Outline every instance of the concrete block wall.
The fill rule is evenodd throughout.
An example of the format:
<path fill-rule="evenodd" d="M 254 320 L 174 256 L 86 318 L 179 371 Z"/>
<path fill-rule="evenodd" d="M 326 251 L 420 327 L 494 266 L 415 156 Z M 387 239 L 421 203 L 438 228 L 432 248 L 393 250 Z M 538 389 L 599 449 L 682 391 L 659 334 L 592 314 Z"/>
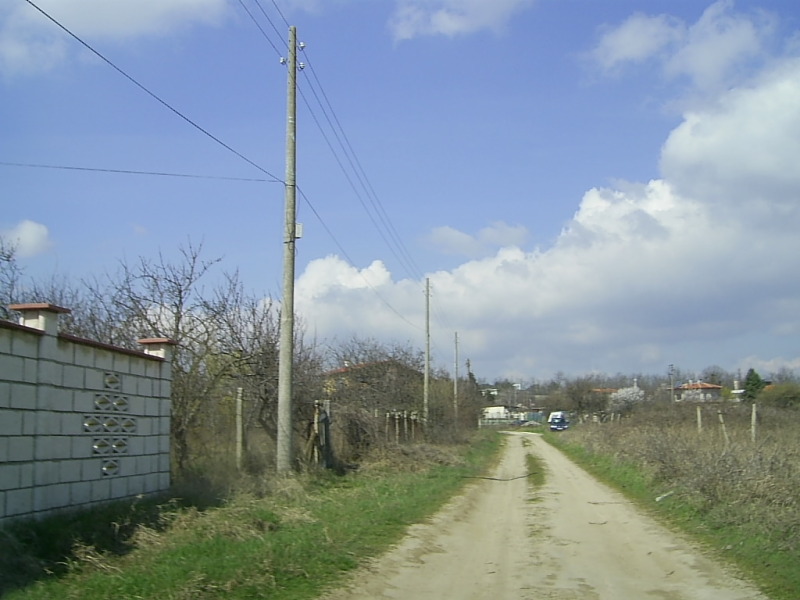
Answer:
<path fill-rule="evenodd" d="M 170 484 L 170 433 L 171 341 L 162 338 L 141 340 L 145 351 L 137 352 L 57 333 L 57 319 L 66 309 L 47 304 L 26 304 L 11 306 L 22 315 L 20 325 L 0 320 L 0 520 L 43 515 L 68 508 L 87 507 L 98 503 L 166 490 Z"/>

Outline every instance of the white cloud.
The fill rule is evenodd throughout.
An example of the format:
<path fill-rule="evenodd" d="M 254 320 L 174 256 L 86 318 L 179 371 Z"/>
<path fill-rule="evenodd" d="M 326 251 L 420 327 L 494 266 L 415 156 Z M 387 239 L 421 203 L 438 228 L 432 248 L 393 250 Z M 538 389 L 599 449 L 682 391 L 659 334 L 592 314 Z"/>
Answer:
<path fill-rule="evenodd" d="M 618 27 L 608 30 L 591 53 L 593 59 L 605 70 L 612 70 L 619 65 L 631 62 L 640 63 L 652 58 L 666 47 L 671 46 L 683 37 L 685 28 L 680 21 L 667 15 L 651 16 L 640 14 L 635 14 Z"/>
<path fill-rule="evenodd" d="M 574 216 L 551 247 L 529 252 L 517 245 L 522 229 L 493 226 L 474 237 L 443 226 L 432 236 L 446 249 L 484 254 L 453 269 L 430 274 L 437 323 L 433 326 L 441 363 L 449 364 L 451 332 L 459 331 L 463 349 L 481 373 L 545 375 L 558 371 L 660 371 L 670 362 L 699 370 L 713 363 L 734 367 L 746 356 L 787 356 L 783 364 L 793 364 L 800 321 L 800 283 L 795 276 L 800 248 L 800 172 L 794 167 L 800 151 L 800 61 L 788 61 L 764 74 L 748 88 L 730 90 L 703 111 L 690 112 L 664 143 L 661 162 L 664 177 L 647 183 L 618 183 L 612 188 L 594 188 L 585 193 Z M 334 256 L 311 265 L 301 277 L 298 308 L 318 335 L 366 332 L 375 337 L 414 337 L 421 345 L 424 319 L 423 282 L 394 281 L 381 263 L 360 272 Z M 357 283 L 364 276 L 373 280 L 372 287 Z M 503 245 L 487 255 L 491 242 Z"/>
<path fill-rule="evenodd" d="M 428 243 L 444 254 L 461 256 L 469 258 L 477 258 L 489 255 L 496 251 L 498 247 L 513 246 L 521 246 L 527 238 L 527 229 L 523 226 L 512 226 L 502 222 L 495 222 L 491 226 L 481 229 L 476 236 L 465 233 L 448 226 L 436 227 L 427 237 Z"/>
<path fill-rule="evenodd" d="M 764 54 L 764 42 L 774 28 L 774 18 L 762 13 L 751 16 L 735 13 L 732 0 L 720 0 L 708 8 L 697 22 L 689 28 L 685 39 L 668 60 L 665 66 L 666 73 L 672 76 L 685 75 L 689 77 L 696 87 L 703 89 L 718 89 L 728 84 L 735 72 L 750 61 L 757 59 Z"/>
<path fill-rule="evenodd" d="M 36 5 L 65 27 L 81 38 L 123 40 L 149 35 L 166 35 L 179 28 L 194 24 L 217 24 L 223 19 L 229 8 L 226 0 L 94 0 L 37 0 Z M 7 75 L 36 72 L 53 68 L 66 58 L 70 51 L 81 50 L 61 29 L 44 15 L 24 1 L 0 6 L 0 72 Z"/>
<path fill-rule="evenodd" d="M 751 86 L 738 88 L 724 95 L 714 107 L 689 113 L 682 124 L 672 132 L 663 148 L 661 166 L 663 173 L 685 194 L 702 197 L 717 210 L 720 218 L 733 216 L 757 219 L 779 219 L 784 225 L 795 226 L 800 212 L 797 195 L 800 179 L 796 158 L 800 153 L 800 59 L 790 59 L 765 72 Z"/>
<path fill-rule="evenodd" d="M 696 23 L 688 24 L 676 18 L 665 15 L 651 16 L 640 14 L 633 15 L 617 27 L 607 28 L 589 56 L 605 71 L 616 71 L 628 64 L 655 61 L 661 68 L 663 75 L 670 79 L 686 77 L 696 92 L 714 93 L 724 89 L 751 74 L 754 67 L 767 58 L 767 41 L 775 28 L 776 18 L 765 11 L 748 14 L 737 12 L 731 0 L 719 0 L 707 8 Z"/>
<path fill-rule="evenodd" d="M 0 237 L 5 242 L 15 249 L 16 258 L 28 258 L 42 253 L 48 250 L 52 245 L 47 227 L 41 224 L 28 220 L 24 220 L 12 228 L 6 230 L 0 231 Z"/>
<path fill-rule="evenodd" d="M 425 35 L 442 35 L 450 37 L 467 34 L 486 29 L 498 31 L 504 27 L 513 15 L 533 5 L 534 0 L 493 0 L 489 2 L 482 0 L 398 0 L 396 9 L 390 21 L 390 28 L 396 41 L 405 40 Z"/>

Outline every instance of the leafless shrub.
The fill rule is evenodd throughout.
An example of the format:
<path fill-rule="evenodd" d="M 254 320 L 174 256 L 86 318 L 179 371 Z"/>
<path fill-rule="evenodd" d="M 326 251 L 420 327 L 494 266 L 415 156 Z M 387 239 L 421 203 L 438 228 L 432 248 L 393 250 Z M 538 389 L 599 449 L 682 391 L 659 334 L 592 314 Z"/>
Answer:
<path fill-rule="evenodd" d="M 795 546 L 800 532 L 800 503 L 796 495 L 800 485 L 800 414 L 792 411 L 763 410 L 757 423 L 755 443 L 751 431 L 751 408 L 747 406 L 702 406 L 701 411 L 703 427 L 697 428 L 696 407 L 671 407 L 664 411 L 651 411 L 617 423 L 585 426 L 570 432 L 571 437 L 592 452 L 613 456 L 618 460 L 636 464 L 661 488 L 673 491 L 714 523 L 753 527 L 766 532 L 782 547 Z M 721 432 L 720 411 L 725 425 L 725 433 Z"/>

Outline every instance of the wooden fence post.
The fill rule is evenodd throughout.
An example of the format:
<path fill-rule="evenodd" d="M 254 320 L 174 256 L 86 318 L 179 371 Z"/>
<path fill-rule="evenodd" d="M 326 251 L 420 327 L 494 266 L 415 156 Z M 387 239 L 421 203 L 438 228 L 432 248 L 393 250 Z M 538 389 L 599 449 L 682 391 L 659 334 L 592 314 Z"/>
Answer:
<path fill-rule="evenodd" d="M 235 399 L 235 445 L 236 467 L 238 471 L 241 471 L 243 459 L 243 388 L 238 386 Z"/>
<path fill-rule="evenodd" d="M 728 447 L 730 442 L 729 438 L 725 424 L 723 415 L 721 410 L 718 410 L 717 413 L 724 439 L 726 448 Z"/>
<path fill-rule="evenodd" d="M 696 415 L 697 429 L 698 433 L 702 433 L 702 413 L 701 408 L 698 404 L 696 407 Z"/>
<path fill-rule="evenodd" d="M 757 437 L 756 429 L 757 425 L 757 407 L 756 403 L 752 403 L 751 420 L 751 439 L 754 444 L 756 443 Z"/>

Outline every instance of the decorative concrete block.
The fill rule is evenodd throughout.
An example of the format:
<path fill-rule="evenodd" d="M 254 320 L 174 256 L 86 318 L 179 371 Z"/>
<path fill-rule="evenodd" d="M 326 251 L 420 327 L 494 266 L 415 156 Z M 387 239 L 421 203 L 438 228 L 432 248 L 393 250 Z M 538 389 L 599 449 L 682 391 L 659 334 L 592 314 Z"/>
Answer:
<path fill-rule="evenodd" d="M 70 453 L 72 460 L 79 461 L 91 456 L 91 445 L 89 437 L 76 435 L 77 436 L 71 436 L 70 443 L 71 448 Z"/>
<path fill-rule="evenodd" d="M 20 436 L 14 437 L 6 438 L 8 448 L 5 460 L 9 462 L 19 462 L 32 461 L 34 458 L 34 439 L 30 436 Z"/>
<path fill-rule="evenodd" d="M 34 358 L 28 358 L 22 357 L 22 367 L 20 381 L 33 384 L 38 384 L 38 360 Z"/>
<path fill-rule="evenodd" d="M 146 455 L 159 453 L 159 441 L 157 436 L 149 436 L 144 438 L 145 439 L 144 454 Z"/>
<path fill-rule="evenodd" d="M 81 413 L 89 413 L 95 411 L 94 397 L 94 393 L 86 390 L 76 390 L 73 399 L 73 403 L 74 411 Z"/>
<path fill-rule="evenodd" d="M 24 381 L 25 358 L 18 356 L 3 356 L 3 360 L 0 364 L 0 380 L 13 382 L 18 381 Z"/>
<path fill-rule="evenodd" d="M 41 410 L 36 412 L 36 434 L 39 436 L 50 436 L 60 434 L 61 422 L 59 413 L 48 410 Z M 46 443 L 43 441 L 39 443 L 39 450 L 41 454 L 37 455 L 37 458 L 46 458 L 49 452 L 45 450 Z"/>
<path fill-rule="evenodd" d="M 11 386 L 11 382 L 5 381 L 0 381 L 0 409 L 12 407 Z"/>
<path fill-rule="evenodd" d="M 114 354 L 110 351 L 102 350 L 98 349 L 95 356 L 95 368 L 102 370 L 108 371 L 113 370 L 113 358 Z"/>
<path fill-rule="evenodd" d="M 0 464 L 0 490 L 9 490 L 19 488 L 21 466 L 17 464 L 8 463 L 6 464 Z"/>
<path fill-rule="evenodd" d="M 7 437 L 0 437 L 0 464 L 4 463 L 9 462 L 9 444 L 11 438 Z"/>
<path fill-rule="evenodd" d="M 64 364 L 74 364 L 75 360 L 75 344 L 70 341 L 58 339 L 53 357 L 56 360 Z"/>
<path fill-rule="evenodd" d="M 76 482 L 71 484 L 70 489 L 71 505 L 83 505 L 91 502 L 91 492 L 92 488 L 90 482 Z"/>
<path fill-rule="evenodd" d="M 103 501 L 111 498 L 111 479 L 99 479 L 91 482 L 91 495 L 92 501 Z"/>
<path fill-rule="evenodd" d="M 73 389 L 83 389 L 85 385 L 84 381 L 86 370 L 84 367 L 76 366 L 73 364 L 65 364 L 63 367 L 63 386 Z"/>
<path fill-rule="evenodd" d="M 36 431 L 37 419 L 37 411 L 27 410 L 22 412 L 23 423 L 22 428 L 22 435 L 35 435 Z"/>
<path fill-rule="evenodd" d="M 58 508 L 62 508 L 70 505 L 70 486 L 66 484 L 56 484 L 42 487 L 36 487 L 34 490 L 34 500 L 33 502 L 34 508 L 37 512 L 51 510 Z"/>
<path fill-rule="evenodd" d="M 43 360 L 39 362 L 39 382 L 42 385 L 57 386 L 63 386 L 63 364 L 51 361 Z"/>
<path fill-rule="evenodd" d="M 9 436 L 20 435 L 23 425 L 23 412 L 25 411 L 4 408 L 0 410 L 0 436 Z"/>
<path fill-rule="evenodd" d="M 64 483 L 69 483 L 78 482 L 82 480 L 81 466 L 80 462 L 72 460 L 59 461 L 59 482 Z"/>
<path fill-rule="evenodd" d="M 20 488 L 31 487 L 34 485 L 34 472 L 36 463 L 31 462 L 29 463 L 20 463 L 20 467 L 19 474 L 20 481 L 19 486 Z"/>
<path fill-rule="evenodd" d="M 67 398 L 66 389 L 59 387 L 55 387 L 49 384 L 39 384 L 37 391 L 37 409 L 46 411 L 71 410 L 71 396 Z"/>
<path fill-rule="evenodd" d="M 90 346 L 79 344 L 75 344 L 74 351 L 74 364 L 78 366 L 94 368 L 94 350 Z"/>
<path fill-rule="evenodd" d="M 155 433 L 168 436 L 170 435 L 170 423 L 169 414 L 166 416 L 162 416 L 158 421 L 158 427 Z"/>
<path fill-rule="evenodd" d="M 94 481 L 102 479 L 102 460 L 98 457 L 93 457 L 93 458 L 81 460 L 81 476 L 83 481 Z M 93 500 L 97 498 L 92 497 Z"/>
<path fill-rule="evenodd" d="M 160 454 L 158 460 L 158 471 L 167 473 L 169 476 L 171 466 L 170 463 L 170 456 L 167 454 Z"/>
<path fill-rule="evenodd" d="M 70 458 L 71 452 L 71 441 L 70 436 L 52 435 L 39 435 L 36 440 L 35 455 L 35 460 L 58 460 Z"/>
<path fill-rule="evenodd" d="M 32 334 L 22 334 L 13 336 L 11 344 L 11 351 L 15 356 L 33 358 L 38 356 L 39 352 L 39 344 L 42 337 L 41 335 L 30 333 Z"/>
<path fill-rule="evenodd" d="M 117 372 L 123 374 L 129 374 L 131 369 L 130 365 L 132 360 L 138 360 L 126 354 L 114 354 L 113 359 L 113 369 Z M 132 393 L 123 386 L 122 390 L 127 393 Z"/>
<path fill-rule="evenodd" d="M 34 465 L 34 485 L 38 487 L 50 485 L 58 483 L 60 479 L 59 464 L 57 461 L 51 461 L 39 460 Z"/>
<path fill-rule="evenodd" d="M 5 503 L 5 516 L 11 516 L 20 515 L 32 512 L 34 501 L 34 493 L 33 488 L 25 488 L 23 489 L 11 490 L 5 493 L 6 500 Z"/>
<path fill-rule="evenodd" d="M 145 491 L 145 479 L 143 475 L 137 475 L 128 478 L 128 493 L 131 495 L 143 494 Z"/>
<path fill-rule="evenodd" d="M 156 472 L 145 475 L 144 480 L 144 493 L 152 493 L 157 491 L 161 491 L 159 478 L 159 474 Z"/>
<path fill-rule="evenodd" d="M 83 434 L 83 414 L 74 412 L 60 413 L 60 434 L 72 436 Z"/>
<path fill-rule="evenodd" d="M 5 329 L 0 329 L 0 355 L 4 355 L 11 354 L 11 349 L 12 333 Z"/>
<path fill-rule="evenodd" d="M 123 477 L 121 476 L 110 479 L 111 485 L 110 495 L 113 499 L 127 497 L 129 494 L 129 490 L 128 486 L 129 482 L 129 477 Z"/>
<path fill-rule="evenodd" d="M 87 390 L 104 390 L 104 372 L 95 368 L 87 368 L 85 374 L 85 386 Z"/>
<path fill-rule="evenodd" d="M 141 359 L 131 360 L 130 370 L 130 374 L 140 377 L 144 377 L 146 373 L 146 360 Z"/>
<path fill-rule="evenodd" d="M 29 409 L 35 409 L 37 402 L 37 388 L 34 384 L 16 383 L 10 383 L 11 406 L 14 408 Z"/>

